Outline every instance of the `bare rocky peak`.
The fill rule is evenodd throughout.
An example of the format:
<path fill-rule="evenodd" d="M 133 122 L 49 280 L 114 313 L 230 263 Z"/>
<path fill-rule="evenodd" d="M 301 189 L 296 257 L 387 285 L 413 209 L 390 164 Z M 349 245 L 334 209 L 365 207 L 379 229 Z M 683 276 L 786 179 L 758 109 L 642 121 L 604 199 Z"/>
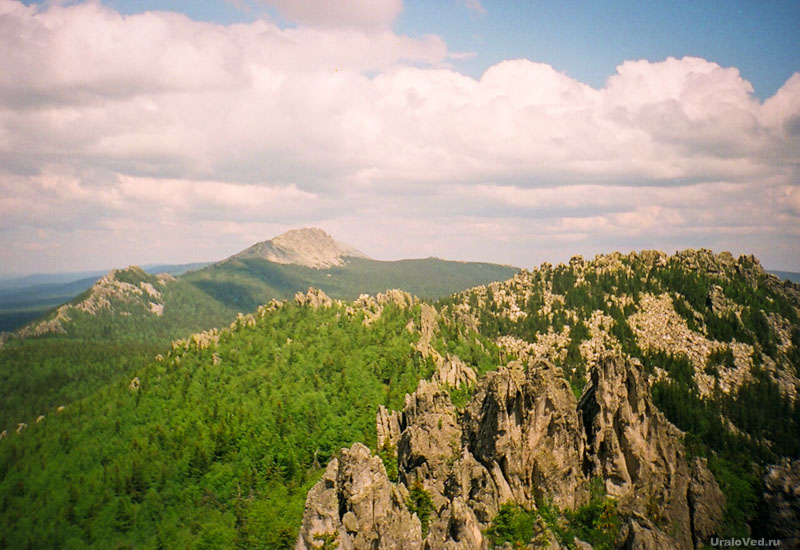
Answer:
<path fill-rule="evenodd" d="M 337 241 L 324 231 L 316 228 L 304 228 L 288 231 L 268 241 L 258 243 L 233 256 L 229 260 L 252 258 L 261 258 L 280 264 L 293 264 L 318 269 L 344 265 L 347 257 L 368 258 L 368 256 L 349 245 Z"/>

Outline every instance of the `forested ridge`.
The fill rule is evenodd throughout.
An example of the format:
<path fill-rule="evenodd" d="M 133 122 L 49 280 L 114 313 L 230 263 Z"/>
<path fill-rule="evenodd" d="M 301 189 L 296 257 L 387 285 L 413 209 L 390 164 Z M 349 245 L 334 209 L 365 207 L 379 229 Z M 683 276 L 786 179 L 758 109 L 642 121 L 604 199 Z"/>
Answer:
<path fill-rule="evenodd" d="M 10 429 L 84 396 L 111 381 L 127 377 L 167 346 L 171 340 L 185 337 L 192 333 L 229 324 L 239 312 L 248 313 L 272 299 L 286 299 L 310 287 L 321 288 L 335 298 L 354 299 L 364 292 L 374 294 L 390 288 L 402 288 L 420 296 L 437 298 L 474 285 L 507 278 L 516 272 L 516 268 L 494 264 L 451 262 L 432 258 L 387 262 L 352 257 L 345 265 L 319 269 L 295 265 L 278 264 L 259 258 L 248 258 L 222 262 L 175 277 L 150 274 L 135 266 L 114 270 L 85 292 L 0 342 L 0 430 Z"/>
<path fill-rule="evenodd" d="M 302 307 L 289 303 L 253 317 L 242 317 L 230 330 L 176 344 L 169 354 L 138 372 L 136 385 L 127 381 L 109 386 L 7 439 L 0 448 L 3 547 L 155 547 L 281 548 L 293 542 L 307 489 L 331 455 L 351 440 L 375 440 L 374 413 L 378 404 L 397 407 L 420 378 L 431 375 L 433 365 L 411 346 L 420 335 L 406 328 L 410 321 L 419 321 L 419 306 L 403 309 L 390 303 L 383 306 L 380 318 L 365 327 L 364 313 L 336 305 L 326 308 Z"/>
<path fill-rule="evenodd" d="M 510 361 L 538 358 L 552 362 L 580 397 L 589 372 L 602 353 L 610 351 L 639 360 L 648 379 L 655 403 L 685 434 L 683 444 L 689 457 L 703 456 L 728 499 L 720 535 L 741 536 L 763 532 L 763 469 L 783 457 L 799 458 L 800 408 L 797 403 L 800 336 L 798 288 L 766 274 L 753 258 L 690 251 L 670 257 L 659 253 L 604 256 L 526 271 L 505 282 L 476 287 L 431 304 L 398 292 L 342 303 L 317 292 L 261 307 L 254 315 L 240 316 L 229 329 L 207 331 L 175 342 L 155 360 L 47 416 L 0 440 L 0 548 L 293 548 L 307 492 L 340 449 L 361 440 L 391 468 L 397 451 L 376 445 L 375 413 L 379 405 L 398 411 L 420 380 L 433 375 L 437 357 L 458 357 L 480 376 Z M 513 532 L 528 533 L 529 511 L 507 506 L 491 532 L 492 540 L 513 542 Z M 562 512 L 580 524 L 581 514 L 599 514 L 610 505 L 599 493 L 591 511 Z M 451 400 L 460 410 L 473 394 L 471 386 L 450 390 Z M 425 502 L 422 492 L 409 506 L 421 513 Z"/>

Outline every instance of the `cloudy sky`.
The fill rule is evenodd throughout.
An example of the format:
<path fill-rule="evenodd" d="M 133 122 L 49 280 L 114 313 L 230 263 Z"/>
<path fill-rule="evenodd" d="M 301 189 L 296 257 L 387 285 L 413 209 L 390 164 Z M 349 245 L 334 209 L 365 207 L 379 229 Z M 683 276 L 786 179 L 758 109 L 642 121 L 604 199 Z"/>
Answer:
<path fill-rule="evenodd" d="M 490 2 L 486 0 L 212 0 L 141 0 L 30 2 L 0 1 L 0 274 L 105 269 L 123 265 L 217 260 L 294 227 L 315 226 L 379 259 L 432 256 L 498 262 L 527 267 L 618 250 L 705 248 L 757 255 L 767 268 L 800 270 L 800 3 L 773 1 Z"/>

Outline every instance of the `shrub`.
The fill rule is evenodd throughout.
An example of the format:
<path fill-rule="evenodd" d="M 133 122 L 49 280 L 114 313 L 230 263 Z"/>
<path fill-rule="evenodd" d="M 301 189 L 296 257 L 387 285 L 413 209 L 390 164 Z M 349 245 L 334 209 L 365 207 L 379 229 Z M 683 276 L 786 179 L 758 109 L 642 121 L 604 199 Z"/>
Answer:
<path fill-rule="evenodd" d="M 421 523 L 423 537 L 427 536 L 431 514 L 434 508 L 430 492 L 424 489 L 421 481 L 418 479 L 413 483 L 409 492 L 409 496 L 406 502 L 407 507 L 412 513 L 416 513 Z"/>

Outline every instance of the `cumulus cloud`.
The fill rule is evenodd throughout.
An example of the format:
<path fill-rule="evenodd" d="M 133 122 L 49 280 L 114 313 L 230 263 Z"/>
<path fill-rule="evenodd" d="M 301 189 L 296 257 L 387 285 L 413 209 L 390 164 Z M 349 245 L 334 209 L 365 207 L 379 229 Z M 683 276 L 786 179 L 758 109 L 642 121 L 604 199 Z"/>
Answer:
<path fill-rule="evenodd" d="M 47 244 L 55 231 L 76 237 L 42 249 L 73 250 L 76 263 L 86 242 L 98 249 L 115 238 L 131 243 L 128 228 L 138 235 L 160 235 L 167 226 L 178 243 L 200 228 L 210 232 L 207 251 L 213 260 L 293 226 L 316 224 L 377 257 L 436 255 L 528 265 L 580 253 L 647 247 L 710 246 L 760 254 L 765 262 L 788 268 L 786 257 L 799 257 L 800 74 L 794 74 L 774 96 L 761 103 L 736 69 L 698 58 L 626 61 L 598 90 L 542 64 L 523 59 L 501 61 L 476 80 L 447 67 L 452 54 L 439 36 L 413 37 L 396 34 L 390 27 L 403 6 L 398 0 L 370 3 L 370 10 L 354 0 L 331 12 L 332 3 L 276 0 L 267 3 L 298 25 L 286 28 L 268 19 L 228 26 L 197 22 L 178 14 L 155 12 L 124 16 L 97 2 L 27 6 L 13 0 L 0 0 L 0 197 L 0 238 L 7 243 Z M 38 262 L 13 245 L 0 263 L 34 271 Z M 169 261 L 181 248 L 160 238 L 150 241 L 151 260 Z M 127 244 L 130 255 L 147 247 Z M 50 256 L 49 269 L 62 257 Z"/>

